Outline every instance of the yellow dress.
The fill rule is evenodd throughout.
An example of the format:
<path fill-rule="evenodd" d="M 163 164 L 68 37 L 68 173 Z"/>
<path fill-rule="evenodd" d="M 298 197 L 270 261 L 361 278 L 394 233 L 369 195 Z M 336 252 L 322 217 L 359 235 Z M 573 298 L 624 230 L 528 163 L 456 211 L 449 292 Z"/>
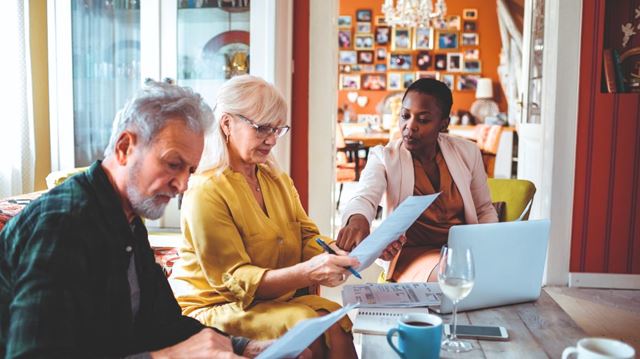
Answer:
<path fill-rule="evenodd" d="M 240 335 L 254 339 L 271 339 L 279 337 L 301 320 L 316 317 L 316 310 L 336 311 L 341 305 L 316 295 L 294 296 L 294 290 L 272 300 L 259 300 L 254 297 L 263 275 L 267 270 L 289 267 L 324 252 L 314 240 L 319 236 L 319 230 L 302 208 L 297 192 L 290 178 L 285 173 L 277 173 L 266 165 L 259 165 L 257 174 L 268 215 L 260 207 L 243 175 L 228 168 L 218 176 L 211 171 L 192 176 L 189 187 L 183 199 L 181 213 L 181 223 L 184 240 L 179 250 L 180 259 L 173 267 L 170 283 L 184 314 L 233 335 Z M 351 323 L 346 316 L 340 323 L 345 331 L 350 331 Z M 326 242 L 330 242 L 330 238 L 320 237 Z"/>

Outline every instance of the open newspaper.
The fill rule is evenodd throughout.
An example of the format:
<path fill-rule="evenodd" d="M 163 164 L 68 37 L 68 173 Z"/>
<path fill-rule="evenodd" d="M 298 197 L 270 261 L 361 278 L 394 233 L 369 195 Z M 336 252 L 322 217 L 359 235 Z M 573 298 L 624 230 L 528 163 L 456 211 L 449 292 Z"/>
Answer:
<path fill-rule="evenodd" d="M 342 299 L 344 305 L 358 303 L 360 308 L 383 307 L 393 307 L 397 308 L 406 307 L 423 307 L 440 304 L 440 297 L 441 292 L 438 283 L 417 283 L 371 283 L 355 285 L 345 285 L 342 290 Z"/>

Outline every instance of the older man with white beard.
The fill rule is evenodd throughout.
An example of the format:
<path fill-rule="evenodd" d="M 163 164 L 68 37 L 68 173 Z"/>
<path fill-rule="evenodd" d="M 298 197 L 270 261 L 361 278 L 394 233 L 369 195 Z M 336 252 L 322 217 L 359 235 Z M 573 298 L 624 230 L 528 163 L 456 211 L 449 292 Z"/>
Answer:
<path fill-rule="evenodd" d="M 159 266 L 155 262 L 141 217 L 160 218 L 169 199 L 186 190 L 188 179 L 199 163 L 204 144 L 204 134 L 212 123 L 212 112 L 199 95 L 178 86 L 152 82 L 117 114 L 104 161 L 97 161 L 85 172 L 73 177 L 41 197 L 10 221 L 0 234 L 0 357 L 12 358 L 19 357 L 122 357 L 187 358 L 252 356 L 261 351 L 268 343 L 227 336 L 203 325 L 191 318 L 184 317 Z"/>

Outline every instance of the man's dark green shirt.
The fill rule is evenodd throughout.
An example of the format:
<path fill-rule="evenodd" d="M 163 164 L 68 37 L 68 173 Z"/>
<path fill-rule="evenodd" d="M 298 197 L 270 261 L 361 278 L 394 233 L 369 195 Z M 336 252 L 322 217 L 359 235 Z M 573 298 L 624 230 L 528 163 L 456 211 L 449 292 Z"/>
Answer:
<path fill-rule="evenodd" d="M 73 177 L 36 200 L 10 221 L 0 233 L 0 357 L 62 357 L 67 358 L 116 357 L 163 348 L 182 341 L 204 328 L 197 320 L 183 316 L 161 269 L 155 262 L 147 237 L 147 233 L 139 218 L 133 222 L 138 224 L 133 232 L 125 216 L 120 200 L 100 163 L 96 161 L 88 171 Z M 140 305 L 136 318 L 132 315 L 130 291 L 127 273 L 131 252 L 134 253 L 140 291 Z"/>

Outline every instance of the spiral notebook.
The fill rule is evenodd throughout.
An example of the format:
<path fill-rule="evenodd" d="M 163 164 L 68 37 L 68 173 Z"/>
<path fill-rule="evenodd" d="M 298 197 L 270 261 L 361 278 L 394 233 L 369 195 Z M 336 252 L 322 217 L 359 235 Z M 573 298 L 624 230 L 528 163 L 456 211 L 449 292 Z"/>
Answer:
<path fill-rule="evenodd" d="M 356 333 L 380 335 L 386 335 L 389 329 L 396 327 L 399 318 L 408 313 L 428 313 L 428 309 L 425 307 L 414 307 L 412 308 L 360 308 L 356 316 L 353 326 L 353 332 Z"/>

